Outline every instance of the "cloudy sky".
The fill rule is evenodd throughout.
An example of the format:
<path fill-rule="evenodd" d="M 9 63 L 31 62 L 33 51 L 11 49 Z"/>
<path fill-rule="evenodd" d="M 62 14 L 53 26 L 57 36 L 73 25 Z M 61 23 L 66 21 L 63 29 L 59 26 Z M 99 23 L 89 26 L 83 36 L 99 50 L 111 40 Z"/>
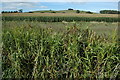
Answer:
<path fill-rule="evenodd" d="M 0 5 L 2 5 L 2 11 L 4 10 L 5 11 L 9 11 L 14 10 L 12 11 L 16 10 L 23 9 L 24 12 L 32 11 L 45 10 L 65 10 L 69 8 L 72 8 L 78 10 L 83 10 L 87 11 L 100 12 L 98 11 L 107 9 L 112 10 L 118 10 L 118 2 L 26 2 L 22 1 L 24 2 L 2 2 L 2 4 L 1 3 Z"/>
<path fill-rule="evenodd" d="M 119 2 L 119 0 L 0 0 L 3 2 Z"/>

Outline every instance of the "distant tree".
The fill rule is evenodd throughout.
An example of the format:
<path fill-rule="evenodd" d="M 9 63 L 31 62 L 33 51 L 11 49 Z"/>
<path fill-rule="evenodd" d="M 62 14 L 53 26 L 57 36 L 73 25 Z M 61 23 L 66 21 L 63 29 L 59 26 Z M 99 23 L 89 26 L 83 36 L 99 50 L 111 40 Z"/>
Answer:
<path fill-rule="evenodd" d="M 14 13 L 18 13 L 18 11 L 14 11 Z"/>
<path fill-rule="evenodd" d="M 29 11 L 28 13 L 34 13 L 30 11 Z"/>
<path fill-rule="evenodd" d="M 6 13 L 6 11 L 3 11 L 3 13 Z"/>
<path fill-rule="evenodd" d="M 93 12 L 88 11 L 85 13 L 93 14 Z"/>
<path fill-rule="evenodd" d="M 14 13 L 14 11 L 10 11 L 10 13 Z"/>
<path fill-rule="evenodd" d="M 2 13 L 18 13 L 18 11 L 2 11 Z"/>
<path fill-rule="evenodd" d="M 5 13 L 10 13 L 7 11 L 5 11 Z"/>
<path fill-rule="evenodd" d="M 2 13 L 5 13 L 3 10 Z"/>
<path fill-rule="evenodd" d="M 70 10 L 74 10 L 71 8 L 67 9 Z"/>
<path fill-rule="evenodd" d="M 118 11 L 118 14 L 120 14 L 120 11 Z"/>
<path fill-rule="evenodd" d="M 53 13 L 57 13 L 54 11 L 50 12 Z"/>
<path fill-rule="evenodd" d="M 21 13 L 23 12 L 23 9 L 20 9 L 19 11 L 18 9 L 19 13 Z"/>
<path fill-rule="evenodd" d="M 46 12 L 42 12 L 40 13 L 44 13 Z"/>
<path fill-rule="evenodd" d="M 76 13 L 80 13 L 80 11 L 78 10 L 76 10 Z"/>
<path fill-rule="evenodd" d="M 100 13 L 103 14 L 119 14 L 119 11 L 115 10 L 101 10 Z"/>

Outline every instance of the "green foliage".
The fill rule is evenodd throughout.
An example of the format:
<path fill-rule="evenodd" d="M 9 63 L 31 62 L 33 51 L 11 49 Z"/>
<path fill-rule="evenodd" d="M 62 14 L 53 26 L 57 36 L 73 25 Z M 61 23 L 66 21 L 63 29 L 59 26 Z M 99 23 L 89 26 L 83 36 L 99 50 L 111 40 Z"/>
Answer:
<path fill-rule="evenodd" d="M 15 24 L 8 26 L 4 24 L 3 29 L 3 34 L 2 38 L 3 40 L 2 67 L 3 74 L 2 75 L 3 78 L 8 78 L 15 79 L 13 78 L 20 79 L 26 78 L 29 79 L 38 79 L 42 80 L 42 79 L 46 80 L 50 79 L 51 80 L 56 80 L 63 79 L 61 80 L 70 79 L 85 79 L 96 80 L 109 78 L 110 79 L 119 79 L 120 74 L 118 74 L 120 65 L 119 63 L 120 61 L 120 54 L 119 49 L 120 51 L 119 45 L 117 45 L 117 41 L 115 37 L 113 35 L 113 37 L 112 41 L 111 41 L 103 36 L 99 36 L 94 32 L 88 29 L 81 30 L 79 26 L 77 26 L 76 22 L 73 22 L 73 27 L 66 26 L 66 31 L 62 32 L 64 33 L 59 33 L 55 31 L 51 28 L 40 28 L 39 25 L 33 26 L 31 26 L 28 22 L 24 21 L 25 25 L 22 24 L 18 26 Z"/>
<path fill-rule="evenodd" d="M 18 11 L 2 11 L 2 13 L 18 13 Z"/>
<path fill-rule="evenodd" d="M 88 11 L 85 13 L 93 14 L 93 12 Z"/>
<path fill-rule="evenodd" d="M 57 13 L 54 11 L 50 12 L 53 13 Z"/>
<path fill-rule="evenodd" d="M 35 13 L 30 11 L 29 11 L 28 13 Z"/>
<path fill-rule="evenodd" d="M 106 22 L 119 22 L 120 20 L 120 18 L 105 17 L 62 17 L 54 16 L 56 17 L 50 16 L 3 16 L 2 19 L 4 21 L 24 21 L 22 20 L 31 21 L 35 21 L 48 22 L 60 22 L 65 21 L 69 22 L 76 21 L 83 21 L 88 22 L 92 21 L 103 22 L 101 21 Z"/>
<path fill-rule="evenodd" d="M 23 11 L 23 9 L 18 10 L 21 14 Z"/>
<path fill-rule="evenodd" d="M 115 10 L 101 10 L 100 13 L 103 14 L 119 14 L 119 11 Z"/>
<path fill-rule="evenodd" d="M 70 8 L 67 10 L 75 10 L 71 8 Z"/>
<path fill-rule="evenodd" d="M 80 11 L 78 10 L 76 10 L 76 13 L 80 13 Z"/>
<path fill-rule="evenodd" d="M 40 13 L 44 13 L 46 12 L 42 12 Z"/>

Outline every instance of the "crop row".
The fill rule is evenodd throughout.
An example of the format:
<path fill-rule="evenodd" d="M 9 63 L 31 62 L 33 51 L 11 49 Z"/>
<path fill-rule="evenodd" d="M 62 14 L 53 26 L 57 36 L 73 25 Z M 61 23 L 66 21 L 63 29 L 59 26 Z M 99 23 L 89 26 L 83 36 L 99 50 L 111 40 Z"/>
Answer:
<path fill-rule="evenodd" d="M 60 22 L 65 21 L 69 22 L 74 21 L 86 21 L 87 22 L 92 21 L 103 22 L 101 21 L 106 22 L 120 22 L 120 19 L 119 18 L 105 17 L 56 17 L 58 16 L 55 17 L 51 16 L 53 17 L 49 16 L 41 16 L 37 17 L 33 16 L 30 17 L 26 16 L 3 16 L 2 19 L 4 21 L 24 21 L 22 20 L 30 21 L 34 21 L 47 22 Z"/>

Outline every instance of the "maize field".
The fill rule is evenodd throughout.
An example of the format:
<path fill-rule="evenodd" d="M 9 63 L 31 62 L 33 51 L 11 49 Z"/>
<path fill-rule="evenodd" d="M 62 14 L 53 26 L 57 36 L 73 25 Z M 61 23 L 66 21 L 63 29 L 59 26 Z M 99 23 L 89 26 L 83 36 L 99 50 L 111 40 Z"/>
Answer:
<path fill-rule="evenodd" d="M 77 80 L 100 80 L 111 79 L 109 80 L 116 79 L 120 79 L 120 48 L 118 42 L 117 36 L 117 32 L 115 31 L 111 38 L 108 38 L 103 35 L 99 35 L 94 32 L 95 31 L 88 29 L 90 28 L 82 29 L 81 28 L 81 24 L 79 27 L 76 22 L 73 22 L 73 23 L 72 27 L 66 26 L 64 26 L 65 31 L 61 32 L 58 32 L 51 28 L 52 27 L 42 28 L 38 25 L 31 26 L 31 24 L 25 24 L 28 23 L 27 21 L 31 21 L 33 20 L 35 21 L 52 22 L 70 21 L 99 21 L 113 22 L 117 22 L 119 20 L 116 18 L 91 18 L 63 17 L 3 17 L 3 21 L 2 38 L 3 44 L 2 49 L 3 47 L 2 54 L 2 78 L 5 79 L 16 79 L 45 80 L 72 80 L 70 79 Z M 7 24 L 8 21 L 17 21 L 17 23 L 14 23 L 10 24 L 10 22 Z M 24 24 L 22 23 L 18 25 L 16 24 L 18 24 L 20 20 L 24 20 Z"/>
<path fill-rule="evenodd" d="M 24 20 L 29 21 L 33 21 L 48 22 L 60 22 L 65 21 L 69 22 L 76 21 L 83 21 L 88 22 L 92 21 L 103 22 L 120 22 L 120 18 L 114 17 L 76 17 L 70 16 L 72 17 L 68 16 L 69 17 L 65 16 L 67 17 L 59 16 L 3 16 L 2 19 L 4 21 L 23 21 Z"/>

